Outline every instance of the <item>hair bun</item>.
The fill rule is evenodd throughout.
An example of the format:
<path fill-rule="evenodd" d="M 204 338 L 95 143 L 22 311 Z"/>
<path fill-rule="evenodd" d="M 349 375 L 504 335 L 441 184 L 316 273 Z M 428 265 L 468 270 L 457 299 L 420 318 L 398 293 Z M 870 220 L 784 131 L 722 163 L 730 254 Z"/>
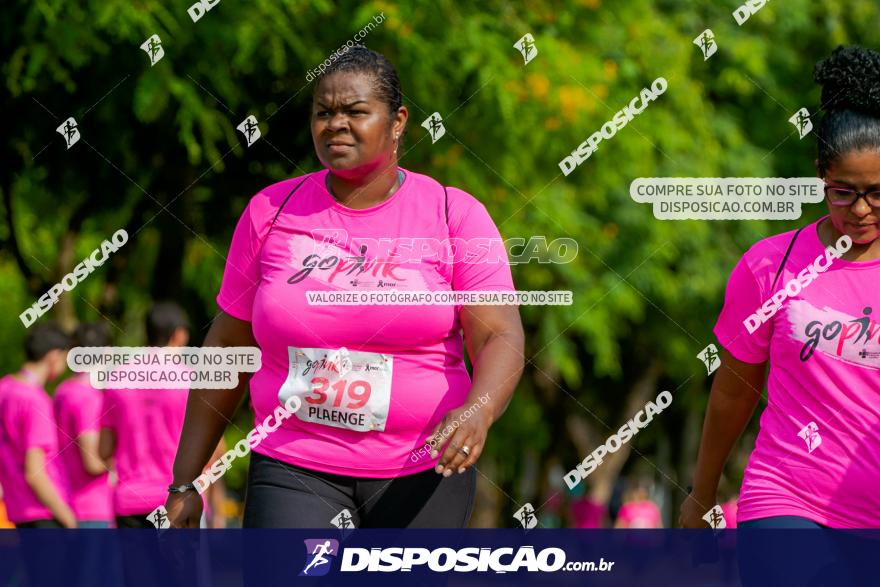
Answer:
<path fill-rule="evenodd" d="M 880 53 L 860 46 L 838 46 L 830 56 L 817 64 L 814 71 L 814 80 L 822 86 L 821 105 L 823 110 L 852 110 L 875 116 L 880 116 Z"/>

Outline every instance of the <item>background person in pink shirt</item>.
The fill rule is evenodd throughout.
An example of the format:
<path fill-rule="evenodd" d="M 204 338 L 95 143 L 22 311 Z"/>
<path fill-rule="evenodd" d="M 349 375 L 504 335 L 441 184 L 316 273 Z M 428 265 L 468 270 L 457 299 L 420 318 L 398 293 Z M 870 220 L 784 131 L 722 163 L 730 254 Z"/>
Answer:
<path fill-rule="evenodd" d="M 270 185 L 253 197 L 242 215 L 233 236 L 218 300 L 221 310 L 205 340 L 205 346 L 260 346 L 263 366 L 249 379 L 257 427 L 286 399 L 297 395 L 303 406 L 265 435 L 251 455 L 244 519 L 244 527 L 327 527 L 345 509 L 357 527 L 464 527 L 468 522 L 475 492 L 474 462 L 479 458 L 491 425 L 503 412 L 522 373 L 523 334 L 516 306 L 397 305 L 318 306 L 308 304 L 307 291 L 353 294 L 418 291 L 513 290 L 512 278 L 500 236 L 485 207 L 471 195 L 398 167 L 398 153 L 408 116 L 395 70 L 383 56 L 358 45 L 341 56 L 316 82 L 310 126 L 317 156 L 327 169 Z M 234 390 L 192 391 L 175 467 L 174 485 L 190 484 L 201 472 L 244 392 L 244 383 Z M 202 504 L 194 491 L 170 496 L 166 506 L 173 526 L 197 526 Z M 410 456 L 430 439 L 443 442 L 431 456 L 413 462 Z M 474 365 L 472 382 L 464 363 L 464 342 Z M 452 258 L 442 246 L 452 238 L 461 244 Z M 397 239 L 395 247 L 384 251 L 375 244 L 381 239 Z M 420 243 L 414 255 L 403 250 L 407 241 Z M 476 402 L 480 407 L 460 418 Z"/>
<path fill-rule="evenodd" d="M 67 482 L 69 500 L 81 528 L 109 528 L 113 519 L 113 513 L 107 467 L 99 454 L 99 438 L 103 399 L 102 392 L 90 386 L 88 373 L 79 373 L 61 383 L 56 390 L 54 397 L 54 409 L 58 427 L 59 457 Z M 103 323 L 82 323 L 77 327 L 74 336 L 76 346 L 108 347 L 111 343 L 109 328 Z"/>
<path fill-rule="evenodd" d="M 661 513 L 657 504 L 650 499 L 649 485 L 644 479 L 627 480 L 627 485 L 623 497 L 623 504 L 618 512 L 614 528 L 644 529 L 649 528 L 663 528 Z"/>
<path fill-rule="evenodd" d="M 759 433 L 745 473 L 738 503 L 737 528 L 768 527 L 783 528 L 880 528 L 880 320 L 880 101 L 880 53 L 858 47 L 841 47 L 815 67 L 815 80 L 822 85 L 822 119 L 817 132 L 818 153 L 817 170 L 824 182 L 829 215 L 797 232 L 774 236 L 754 244 L 733 270 L 715 332 L 724 349 L 722 363 L 715 376 L 707 410 L 692 492 L 682 506 L 681 523 L 687 527 L 706 527 L 701 517 L 717 503 L 716 492 L 722 468 L 757 405 L 769 365 L 767 405 L 761 415 Z M 773 294 L 795 280 L 804 281 L 816 259 L 826 269 L 784 302 L 772 317 L 750 334 L 745 323 Z M 826 251 L 846 236 L 853 245 L 841 258 L 828 261 Z M 764 576 L 765 584 L 779 584 Z"/>
<path fill-rule="evenodd" d="M 77 526 L 74 513 L 66 500 L 66 488 L 59 468 L 57 430 L 51 399 L 44 389 L 46 383 L 55 379 L 65 371 L 69 339 L 60 328 L 53 324 L 46 323 L 32 326 L 25 337 L 25 360 L 20 372 L 0 378 L 0 477 L 8 518 L 19 528 L 72 528 Z"/>
<path fill-rule="evenodd" d="M 604 525 L 604 521 L 608 514 L 608 509 L 607 504 L 591 498 L 589 495 L 582 495 L 573 499 L 570 506 L 570 515 L 573 528 L 602 528 Z"/>
<path fill-rule="evenodd" d="M 172 477 L 172 467 L 186 408 L 187 393 L 186 389 L 105 389 L 101 422 L 100 455 L 106 461 L 113 460 L 118 479 L 113 495 L 117 528 L 154 528 L 153 524 L 146 516 L 163 503 Z M 186 346 L 189 338 L 189 323 L 185 313 L 176 303 L 160 302 L 151 307 L 146 318 L 147 345 L 162 347 Z"/>

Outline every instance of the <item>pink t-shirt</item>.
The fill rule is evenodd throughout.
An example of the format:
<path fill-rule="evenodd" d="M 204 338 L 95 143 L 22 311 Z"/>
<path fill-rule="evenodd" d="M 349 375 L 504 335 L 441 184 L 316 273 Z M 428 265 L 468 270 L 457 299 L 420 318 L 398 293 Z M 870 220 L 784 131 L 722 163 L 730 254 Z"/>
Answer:
<path fill-rule="evenodd" d="M 726 528 L 733 529 L 737 527 L 737 522 L 736 524 L 738 506 L 737 505 L 737 500 L 734 498 L 720 505 L 726 524 Z"/>
<path fill-rule="evenodd" d="M 593 500 L 587 497 L 580 497 L 572 501 L 570 506 L 573 523 L 575 528 L 601 528 L 607 511 L 606 504 Z"/>
<path fill-rule="evenodd" d="M 724 306 L 714 331 L 720 343 L 738 360 L 755 364 L 770 361 L 767 402 L 760 419 L 760 430 L 745 473 L 739 501 L 738 522 L 773 516 L 801 516 L 831 527 L 880 527 L 880 386 L 880 260 L 857 263 L 836 259 L 795 297 L 787 299 L 775 315 L 750 335 L 743 322 L 765 302 L 821 256 L 819 267 L 826 267 L 825 250 L 817 234 L 817 222 L 806 227 L 800 234 L 773 292 L 770 286 L 793 235 L 792 231 L 757 242 L 741 259 L 729 278 Z"/>
<path fill-rule="evenodd" d="M 637 529 L 638 528 L 662 528 L 661 514 L 657 505 L 653 502 L 649 500 L 626 502 L 621 507 L 618 513 L 618 522 L 622 523 L 627 528 Z"/>
<path fill-rule="evenodd" d="M 43 448 L 47 473 L 62 497 L 66 497 L 66 486 L 59 467 L 57 433 L 51 398 L 41 387 L 15 379 L 10 374 L 0 379 L 0 482 L 9 520 L 15 523 L 52 519 L 51 511 L 41 503 L 25 480 L 25 458 L 27 450 L 34 448 Z"/>
<path fill-rule="evenodd" d="M 115 514 L 119 516 L 148 514 L 158 506 L 164 504 L 167 497 L 167 487 L 172 481 L 172 471 L 185 414 L 188 390 L 184 389 L 105 389 L 101 426 L 114 431 L 116 439 L 115 462 L 118 479 L 113 495 Z"/>
<path fill-rule="evenodd" d="M 251 324 L 262 353 L 262 367 L 251 379 L 250 388 L 257 422 L 261 423 L 280 404 L 279 393 L 296 382 L 310 390 L 300 410 L 262 441 L 255 451 L 304 468 L 344 475 L 379 478 L 415 473 L 435 466 L 430 457 L 414 463 L 409 458 L 444 415 L 465 402 L 471 385 L 463 359 L 463 340 L 457 307 L 440 305 L 380 305 L 320 306 L 308 304 L 306 291 L 348 293 L 472 290 L 513 290 L 512 278 L 500 236 L 485 207 L 468 193 L 448 187 L 448 204 L 442 186 L 428 176 L 407 171 L 400 189 L 382 203 L 366 210 L 353 210 L 338 204 L 325 188 L 327 169 L 269 186 L 254 196 L 241 216 L 233 236 L 217 304 L 226 312 Z M 450 258 L 441 249 L 451 238 L 470 239 Z M 269 228 L 285 197 L 302 182 L 273 225 Z M 406 246 L 418 250 L 420 262 L 404 250 Z M 379 247 L 379 239 L 402 239 Z"/>
<path fill-rule="evenodd" d="M 76 440 L 81 434 L 100 431 L 100 423 L 103 398 L 101 392 L 89 385 L 89 374 L 79 374 L 61 383 L 56 390 L 54 398 L 55 415 L 58 426 L 59 458 L 67 481 L 71 506 L 78 520 L 99 521 L 111 520 L 113 516 L 111 497 L 107 473 L 96 476 L 89 474 L 84 467 L 80 450 Z"/>

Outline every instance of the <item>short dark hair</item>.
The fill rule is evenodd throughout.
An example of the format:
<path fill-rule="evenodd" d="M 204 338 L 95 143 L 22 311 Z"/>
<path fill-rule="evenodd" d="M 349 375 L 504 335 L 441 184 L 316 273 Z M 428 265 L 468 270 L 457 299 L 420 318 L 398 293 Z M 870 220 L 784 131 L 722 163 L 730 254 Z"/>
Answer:
<path fill-rule="evenodd" d="M 25 337 L 24 345 L 26 360 L 30 362 L 42 360 L 49 352 L 55 350 L 64 350 L 70 348 L 70 339 L 64 331 L 55 323 L 48 322 L 31 327 Z"/>
<path fill-rule="evenodd" d="M 880 150 L 880 53 L 860 46 L 838 46 L 829 57 L 817 63 L 814 72 L 814 80 L 822 86 L 821 107 L 825 112 L 817 132 L 818 154 L 817 158 L 819 174 L 824 177 L 830 166 L 841 156 L 852 151 Z"/>
<path fill-rule="evenodd" d="M 394 67 L 385 56 L 362 45 L 358 44 L 350 48 L 339 56 L 316 80 L 313 93 L 317 90 L 322 80 L 335 73 L 346 71 L 347 72 L 364 73 L 370 75 L 373 80 L 373 89 L 377 97 L 388 106 L 390 113 L 395 114 L 402 105 L 402 96 L 399 78 Z"/>
<path fill-rule="evenodd" d="M 156 303 L 148 310 L 146 321 L 146 331 L 148 344 L 152 346 L 163 346 L 167 345 L 175 331 L 179 328 L 189 329 L 189 322 L 186 313 L 180 306 L 173 302 L 166 301 Z"/>
<path fill-rule="evenodd" d="M 73 337 L 76 346 L 89 347 L 98 347 L 109 346 L 111 343 L 111 335 L 109 327 L 103 322 L 94 322 L 90 323 L 81 323 L 75 330 Z"/>

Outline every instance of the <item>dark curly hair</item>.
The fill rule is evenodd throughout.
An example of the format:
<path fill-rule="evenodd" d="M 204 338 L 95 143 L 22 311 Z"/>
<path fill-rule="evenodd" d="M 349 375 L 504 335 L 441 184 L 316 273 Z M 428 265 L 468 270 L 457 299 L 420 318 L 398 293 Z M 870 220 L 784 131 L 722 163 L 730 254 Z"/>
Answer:
<path fill-rule="evenodd" d="M 155 346 L 167 346 L 177 328 L 189 329 L 189 322 L 185 311 L 176 303 L 168 301 L 154 303 L 149 309 L 146 318 L 146 329 L 148 344 Z"/>
<path fill-rule="evenodd" d="M 814 72 L 814 80 L 822 86 L 821 103 L 824 115 L 817 131 L 818 153 L 818 166 L 820 175 L 824 177 L 829 167 L 842 155 L 853 151 L 874 150 L 880 151 L 880 53 L 858 46 L 838 46 L 829 57 L 817 63 Z"/>
<path fill-rule="evenodd" d="M 369 74 L 373 81 L 373 89 L 377 97 L 388 106 L 389 111 L 392 115 L 396 113 L 402 104 L 402 96 L 399 79 L 395 69 L 385 56 L 368 48 L 364 45 L 358 44 L 343 52 L 317 79 L 314 88 L 316 92 L 322 80 L 336 73 L 344 71 Z"/>
<path fill-rule="evenodd" d="M 24 343 L 26 360 L 30 362 L 38 361 L 44 358 L 47 354 L 53 350 L 60 350 L 69 349 L 71 345 L 71 341 L 67 334 L 55 323 L 48 322 L 31 327 L 26 335 Z"/>
<path fill-rule="evenodd" d="M 105 322 L 94 322 L 90 323 L 81 323 L 74 332 L 73 337 L 73 341 L 77 346 L 92 347 L 98 347 L 109 346 L 112 340 L 111 333 Z"/>

